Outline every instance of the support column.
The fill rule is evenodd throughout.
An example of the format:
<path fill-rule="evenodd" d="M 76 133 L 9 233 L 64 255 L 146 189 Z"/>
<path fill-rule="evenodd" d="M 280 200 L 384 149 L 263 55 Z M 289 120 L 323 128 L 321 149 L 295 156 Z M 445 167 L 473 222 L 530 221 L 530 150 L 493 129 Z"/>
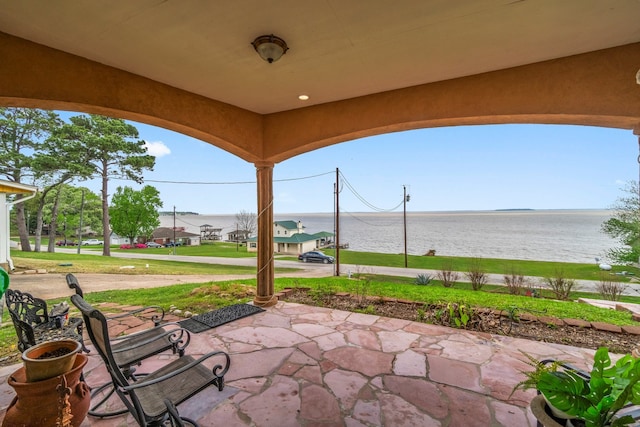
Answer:
<path fill-rule="evenodd" d="M 254 305 L 265 307 L 275 305 L 278 299 L 274 297 L 274 260 L 273 255 L 274 251 L 273 242 L 273 171 L 274 163 L 256 163 L 257 183 L 257 209 L 258 213 L 257 218 L 257 243 L 258 247 L 257 266 L 257 294 L 254 300 Z"/>

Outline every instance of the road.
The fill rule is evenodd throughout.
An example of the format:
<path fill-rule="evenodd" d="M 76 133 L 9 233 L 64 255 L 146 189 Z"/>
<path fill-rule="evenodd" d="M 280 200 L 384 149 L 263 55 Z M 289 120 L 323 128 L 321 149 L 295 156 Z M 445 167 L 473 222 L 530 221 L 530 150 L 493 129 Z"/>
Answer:
<path fill-rule="evenodd" d="M 254 279 L 256 275 L 138 275 L 116 274 L 96 274 L 78 273 L 77 276 L 85 292 L 104 290 L 166 286 L 178 283 L 202 283 L 212 281 Z M 23 275 L 11 275 L 12 287 L 38 295 L 46 299 L 57 297 L 67 296 L 73 293 L 67 288 L 63 273 L 51 273 L 49 274 Z M 246 266 L 256 267 L 256 258 L 234 258 L 193 256 L 166 254 L 155 254 L 136 252 L 111 252 L 112 258 L 162 260 Z M 377 266 L 362 266 L 347 264 L 340 264 L 340 272 L 342 276 L 349 276 L 360 273 L 406 277 L 415 277 L 422 273 L 436 278 L 437 270 L 431 270 Z M 274 263 L 276 268 L 295 268 L 297 272 L 277 273 L 276 277 L 329 277 L 335 275 L 336 266 L 331 264 L 303 263 L 296 261 L 275 259 Z M 580 280 L 576 282 L 579 290 L 587 292 L 596 292 L 596 282 Z M 640 283 L 630 283 L 625 291 L 625 295 L 640 296 Z M 504 285 L 503 275 L 489 274 L 488 284 Z M 540 277 L 526 277 L 533 286 L 538 286 L 543 282 Z M 101 256 L 101 251 L 83 249 L 82 253 Z M 76 249 L 56 248 L 57 252 L 76 253 Z M 461 271 L 458 282 L 469 281 Z"/>

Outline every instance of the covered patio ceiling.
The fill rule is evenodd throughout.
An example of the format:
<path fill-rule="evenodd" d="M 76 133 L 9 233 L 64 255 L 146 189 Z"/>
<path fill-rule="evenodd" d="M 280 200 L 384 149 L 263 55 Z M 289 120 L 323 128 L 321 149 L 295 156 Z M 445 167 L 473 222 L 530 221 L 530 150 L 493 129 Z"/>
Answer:
<path fill-rule="evenodd" d="M 405 0 L 398 2 L 383 0 L 334 0 L 312 1 L 286 0 L 267 2 L 255 0 L 224 1 L 166 0 L 55 2 L 36 0 L 0 0 L 0 31 L 69 53 L 208 98 L 260 114 L 275 113 L 397 89 L 473 75 L 640 42 L 640 1 L 634 0 Z M 250 44 L 258 36 L 272 33 L 283 38 L 291 48 L 280 61 L 269 64 L 260 59 Z M 302 94 L 310 96 L 306 102 L 297 98 Z"/>
<path fill-rule="evenodd" d="M 640 0 L 400 0 L 330 0 L 232 1 L 160 0 L 68 2 L 0 0 L 0 105 L 78 111 L 110 115 L 167 128 L 205 141 L 256 165 L 258 228 L 258 305 L 274 304 L 273 278 L 272 181 L 274 164 L 311 150 L 370 135 L 426 127 L 497 123 L 560 123 L 616 127 L 640 132 L 640 88 L 635 82 L 640 63 Z M 290 49 L 280 60 L 270 64 L 260 58 L 250 44 L 256 37 L 270 33 L 285 39 Z"/>

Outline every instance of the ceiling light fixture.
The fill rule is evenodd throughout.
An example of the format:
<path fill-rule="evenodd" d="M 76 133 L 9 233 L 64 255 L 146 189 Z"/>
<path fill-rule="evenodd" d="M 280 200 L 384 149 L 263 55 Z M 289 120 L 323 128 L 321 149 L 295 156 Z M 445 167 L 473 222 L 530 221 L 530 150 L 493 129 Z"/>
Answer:
<path fill-rule="evenodd" d="M 270 63 L 272 63 L 278 60 L 286 53 L 289 48 L 284 40 L 272 34 L 270 35 L 264 35 L 258 37 L 251 43 L 262 59 Z"/>
<path fill-rule="evenodd" d="M 299 95 L 298 98 L 300 100 L 305 101 L 309 99 L 309 96 L 307 95 L 301 94 L 303 95 Z"/>

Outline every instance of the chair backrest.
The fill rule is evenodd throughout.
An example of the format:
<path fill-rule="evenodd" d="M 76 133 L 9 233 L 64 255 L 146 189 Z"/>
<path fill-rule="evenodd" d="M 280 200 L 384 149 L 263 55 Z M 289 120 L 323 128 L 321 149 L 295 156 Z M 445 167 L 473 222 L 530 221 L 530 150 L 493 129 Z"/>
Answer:
<path fill-rule="evenodd" d="M 49 321 L 46 302 L 44 300 L 33 297 L 31 294 L 8 288 L 5 292 L 5 301 L 18 338 L 18 350 L 23 351 L 36 344 L 35 333 L 33 327 Z"/>
<path fill-rule="evenodd" d="M 42 299 L 34 297 L 31 294 L 17 290 L 7 289 L 5 293 L 5 298 L 8 309 L 14 313 L 18 318 L 32 326 L 35 326 L 49 321 L 49 317 L 46 302 Z"/>
<path fill-rule="evenodd" d="M 66 276 L 66 280 L 68 287 L 74 290 L 75 290 L 76 294 L 81 295 L 79 296 L 83 297 L 83 292 L 76 277 L 76 276 L 69 272 Z"/>
<path fill-rule="evenodd" d="M 79 295 L 76 294 L 71 296 L 72 303 L 79 309 L 82 314 L 87 333 L 106 366 L 112 378 L 113 382 L 122 387 L 130 385 L 126 377 L 116 362 L 112 352 L 107 323 L 107 320 L 103 313 L 96 309 L 88 303 Z"/>

